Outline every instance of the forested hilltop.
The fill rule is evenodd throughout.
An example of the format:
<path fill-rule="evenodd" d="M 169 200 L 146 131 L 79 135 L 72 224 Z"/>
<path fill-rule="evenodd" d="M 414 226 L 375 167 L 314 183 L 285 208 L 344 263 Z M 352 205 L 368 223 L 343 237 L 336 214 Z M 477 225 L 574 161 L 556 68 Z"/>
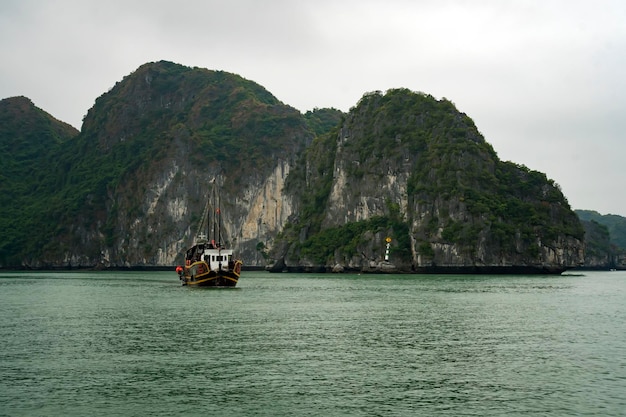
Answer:
<path fill-rule="evenodd" d="M 76 138 L 79 133 L 75 128 L 56 119 L 33 104 L 31 100 L 25 97 L 12 97 L 0 101 L 0 267 L 21 265 L 24 258 L 30 252 L 41 254 L 41 247 L 55 239 L 54 230 L 59 214 L 65 210 L 66 201 L 59 194 L 61 177 L 56 165 L 62 146 Z"/>
<path fill-rule="evenodd" d="M 46 114 L 24 98 L 2 99 L 0 132 L 2 193 L 0 241 L 0 267 L 62 268 L 73 267 L 141 267 L 174 265 L 182 261 L 182 255 L 198 225 L 211 180 L 222 187 L 222 216 L 225 238 L 241 256 L 246 266 L 270 266 L 275 270 L 340 270 L 418 272 L 557 272 L 583 262 L 583 228 L 557 185 L 543 174 L 511 162 L 502 162 L 471 120 L 450 102 L 404 89 L 368 93 L 346 114 L 334 109 L 316 109 L 304 114 L 281 102 L 261 86 L 237 75 L 160 61 L 141 66 L 100 97 L 86 115 L 80 132 Z M 390 238 L 389 262 L 385 262 L 385 238 Z M 5 155 L 15 152 L 10 162 Z"/>

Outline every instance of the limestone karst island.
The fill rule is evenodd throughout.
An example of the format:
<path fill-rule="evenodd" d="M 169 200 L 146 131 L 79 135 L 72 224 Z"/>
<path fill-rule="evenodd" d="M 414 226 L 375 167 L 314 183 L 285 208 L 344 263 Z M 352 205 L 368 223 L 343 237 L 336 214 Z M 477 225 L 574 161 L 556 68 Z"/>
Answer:
<path fill-rule="evenodd" d="M 582 220 L 572 209 L 557 184 L 542 173 L 509 161 L 501 161 L 469 116 L 459 111 L 451 101 L 404 89 L 365 93 L 347 114 L 335 109 L 316 109 L 303 113 L 283 103 L 258 84 L 231 73 L 188 67 L 163 61 L 143 65 L 96 99 L 84 118 L 80 131 L 56 119 L 24 97 L 5 98 L 0 103 L 0 268 L 169 268 L 181 263 L 200 221 L 211 181 L 220 185 L 222 237 L 243 262 L 243 267 L 279 271 L 435 273 L 558 273 L 574 267 L 618 267 L 625 264 L 623 253 L 601 223 Z"/>

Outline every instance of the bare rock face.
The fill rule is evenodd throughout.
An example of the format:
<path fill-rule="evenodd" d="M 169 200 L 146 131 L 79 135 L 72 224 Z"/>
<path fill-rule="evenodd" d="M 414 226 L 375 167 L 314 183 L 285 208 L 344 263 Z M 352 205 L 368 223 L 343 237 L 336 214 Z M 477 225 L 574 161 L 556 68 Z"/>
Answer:
<path fill-rule="evenodd" d="M 279 245 L 271 254 L 289 267 L 325 267 L 330 271 L 395 272 L 487 272 L 491 273 L 528 272 L 554 273 L 580 264 L 583 258 L 582 227 L 557 185 L 543 174 L 509 162 L 500 161 L 490 145 L 486 143 L 469 117 L 461 113 L 447 100 L 438 101 L 430 96 L 405 90 L 391 90 L 384 94 L 377 92 L 367 94 L 347 116 L 339 128 L 323 138 L 318 138 L 307 151 L 305 163 L 294 168 L 286 184 L 286 193 L 293 197 L 293 211 L 308 214 L 292 218 L 290 229 L 279 239 L 292 243 Z M 386 239 L 391 239 L 390 263 L 384 262 Z"/>

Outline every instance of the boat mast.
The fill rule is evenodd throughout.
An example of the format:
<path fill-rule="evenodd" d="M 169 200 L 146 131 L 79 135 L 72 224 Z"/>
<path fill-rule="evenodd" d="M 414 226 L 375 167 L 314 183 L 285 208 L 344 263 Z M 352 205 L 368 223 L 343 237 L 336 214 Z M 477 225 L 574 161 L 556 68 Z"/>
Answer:
<path fill-rule="evenodd" d="M 217 220 L 216 206 L 212 207 L 213 217 L 212 228 L 213 226 L 212 241 L 216 241 L 217 231 L 217 224 L 218 218 Z M 212 194 L 211 198 L 212 198 L 213 203 L 216 204 L 216 193 L 215 184 L 214 184 L 211 192 Z M 218 243 L 218 248 L 219 246 L 219 241 Z"/>
<path fill-rule="evenodd" d="M 207 203 L 205 205 L 201 219 L 201 221 L 196 232 L 194 240 L 194 244 L 200 243 L 204 241 L 208 238 L 208 234 L 203 234 L 203 229 L 205 225 L 205 220 L 206 222 L 207 232 L 209 226 L 208 222 L 209 210 L 209 204 L 207 199 Z"/>
<path fill-rule="evenodd" d="M 222 263 L 221 248 L 222 250 L 221 241 L 221 217 L 220 202 L 220 198 L 219 189 L 214 185 L 214 193 L 216 204 L 215 214 L 217 226 L 217 237 L 218 259 L 218 268 L 221 272 L 222 268 Z"/>
<path fill-rule="evenodd" d="M 206 230 L 207 242 L 210 243 L 210 218 L 211 214 L 210 205 L 210 196 L 211 195 L 207 196 L 207 202 L 206 209 L 207 207 L 206 214 Z"/>
<path fill-rule="evenodd" d="M 216 191 L 217 195 L 217 219 L 218 235 L 217 233 L 218 247 L 222 248 L 221 247 L 221 219 L 220 196 L 219 191 Z"/>

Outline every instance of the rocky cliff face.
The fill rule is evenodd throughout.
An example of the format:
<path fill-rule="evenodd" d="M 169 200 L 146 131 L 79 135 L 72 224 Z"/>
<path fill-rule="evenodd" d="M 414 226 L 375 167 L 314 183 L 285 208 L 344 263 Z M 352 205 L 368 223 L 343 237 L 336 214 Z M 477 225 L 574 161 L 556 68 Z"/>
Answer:
<path fill-rule="evenodd" d="M 588 268 L 602 268 L 607 269 L 613 266 L 615 248 L 611 246 L 609 233 L 607 227 L 600 224 L 595 221 L 581 221 L 585 230 L 585 254 L 584 265 Z"/>
<path fill-rule="evenodd" d="M 160 62 L 143 65 L 98 99 L 86 117 L 81 132 L 54 150 L 47 201 L 54 203 L 37 212 L 41 245 L 27 246 L 4 257 L 31 267 L 113 267 L 168 266 L 178 264 L 197 230 L 212 182 L 220 184 L 223 240 L 233 247 L 247 267 L 272 265 L 274 269 L 383 272 L 513 272 L 556 271 L 582 262 L 582 227 L 557 186 L 540 173 L 499 159 L 469 117 L 459 112 L 451 102 L 404 90 L 369 93 L 328 134 L 322 134 L 339 121 L 339 112 L 329 110 L 305 115 L 282 103 L 258 85 L 235 75 Z"/>
<path fill-rule="evenodd" d="M 582 218 L 591 217 L 591 220 L 581 220 L 585 231 L 585 254 L 584 263 L 581 267 L 585 269 L 596 269 L 600 270 L 619 269 L 623 270 L 626 269 L 626 249 L 614 243 L 613 236 L 607 225 L 599 223 L 595 218 L 602 220 L 606 220 L 597 212 L 577 210 L 577 214 Z M 606 215 L 609 219 L 618 221 L 617 228 L 622 227 L 624 219 L 616 215 Z M 621 236 L 618 228 L 616 235 Z M 608 223 L 615 228 L 616 225 Z"/>
<path fill-rule="evenodd" d="M 281 194 L 285 180 L 298 155 L 312 139 L 313 135 L 301 113 L 280 102 L 263 88 L 234 74 L 189 68 L 166 62 L 145 64 L 98 99 L 86 116 L 81 133 L 71 145 L 74 155 L 61 158 L 58 168 L 65 167 L 67 181 L 58 192 L 74 195 L 77 202 L 73 210 L 58 214 L 65 225 L 55 237 L 59 244 L 24 257 L 23 264 L 30 267 L 125 267 L 174 265 L 181 262 L 183 254 L 197 231 L 212 183 L 217 182 L 221 189 L 222 237 L 244 260 L 246 265 L 265 265 L 263 248 L 270 245 L 292 212 L 291 200 Z"/>
<path fill-rule="evenodd" d="M 501 162 L 467 116 L 458 112 L 450 102 L 403 90 L 394 90 L 384 94 L 377 92 L 365 96 L 336 131 L 324 138 L 318 139 L 307 152 L 306 160 L 289 179 L 288 191 L 296 202 L 296 211 L 308 214 L 292 218 L 292 224 L 275 249 L 276 269 L 333 270 L 444 272 L 553 272 L 581 263 L 583 258 L 582 229 L 558 187 L 544 175 L 514 164 Z M 391 238 L 389 262 L 385 262 L 386 238 Z"/>
<path fill-rule="evenodd" d="M 626 218 L 613 214 L 606 214 L 604 215 L 592 210 L 575 210 L 581 220 L 585 229 L 585 267 L 597 269 L 626 269 Z"/>
<path fill-rule="evenodd" d="M 227 183 L 230 179 L 217 172 L 211 173 L 172 160 L 163 166 L 146 185 L 144 176 L 140 184 L 128 183 L 124 186 L 125 192 L 116 193 L 108 203 L 107 215 L 91 227 L 76 226 L 71 229 L 72 235 L 81 236 L 79 245 L 66 252 L 61 262 L 50 260 L 49 264 L 57 266 L 90 267 L 98 266 L 108 267 L 167 266 L 182 262 L 182 256 L 196 234 L 206 200 L 208 186 L 213 181 Z M 277 161 L 276 169 L 261 178 L 248 178 L 246 185 L 225 196 L 221 211 L 223 237 L 228 245 L 232 246 L 248 265 L 266 265 L 258 243 L 269 246 L 291 212 L 290 200 L 279 197 L 290 165 L 287 161 Z M 108 239 L 102 230 L 107 228 L 107 224 L 113 224 L 113 239 Z M 141 193 L 137 194 L 127 189 L 136 190 L 145 187 Z"/>

